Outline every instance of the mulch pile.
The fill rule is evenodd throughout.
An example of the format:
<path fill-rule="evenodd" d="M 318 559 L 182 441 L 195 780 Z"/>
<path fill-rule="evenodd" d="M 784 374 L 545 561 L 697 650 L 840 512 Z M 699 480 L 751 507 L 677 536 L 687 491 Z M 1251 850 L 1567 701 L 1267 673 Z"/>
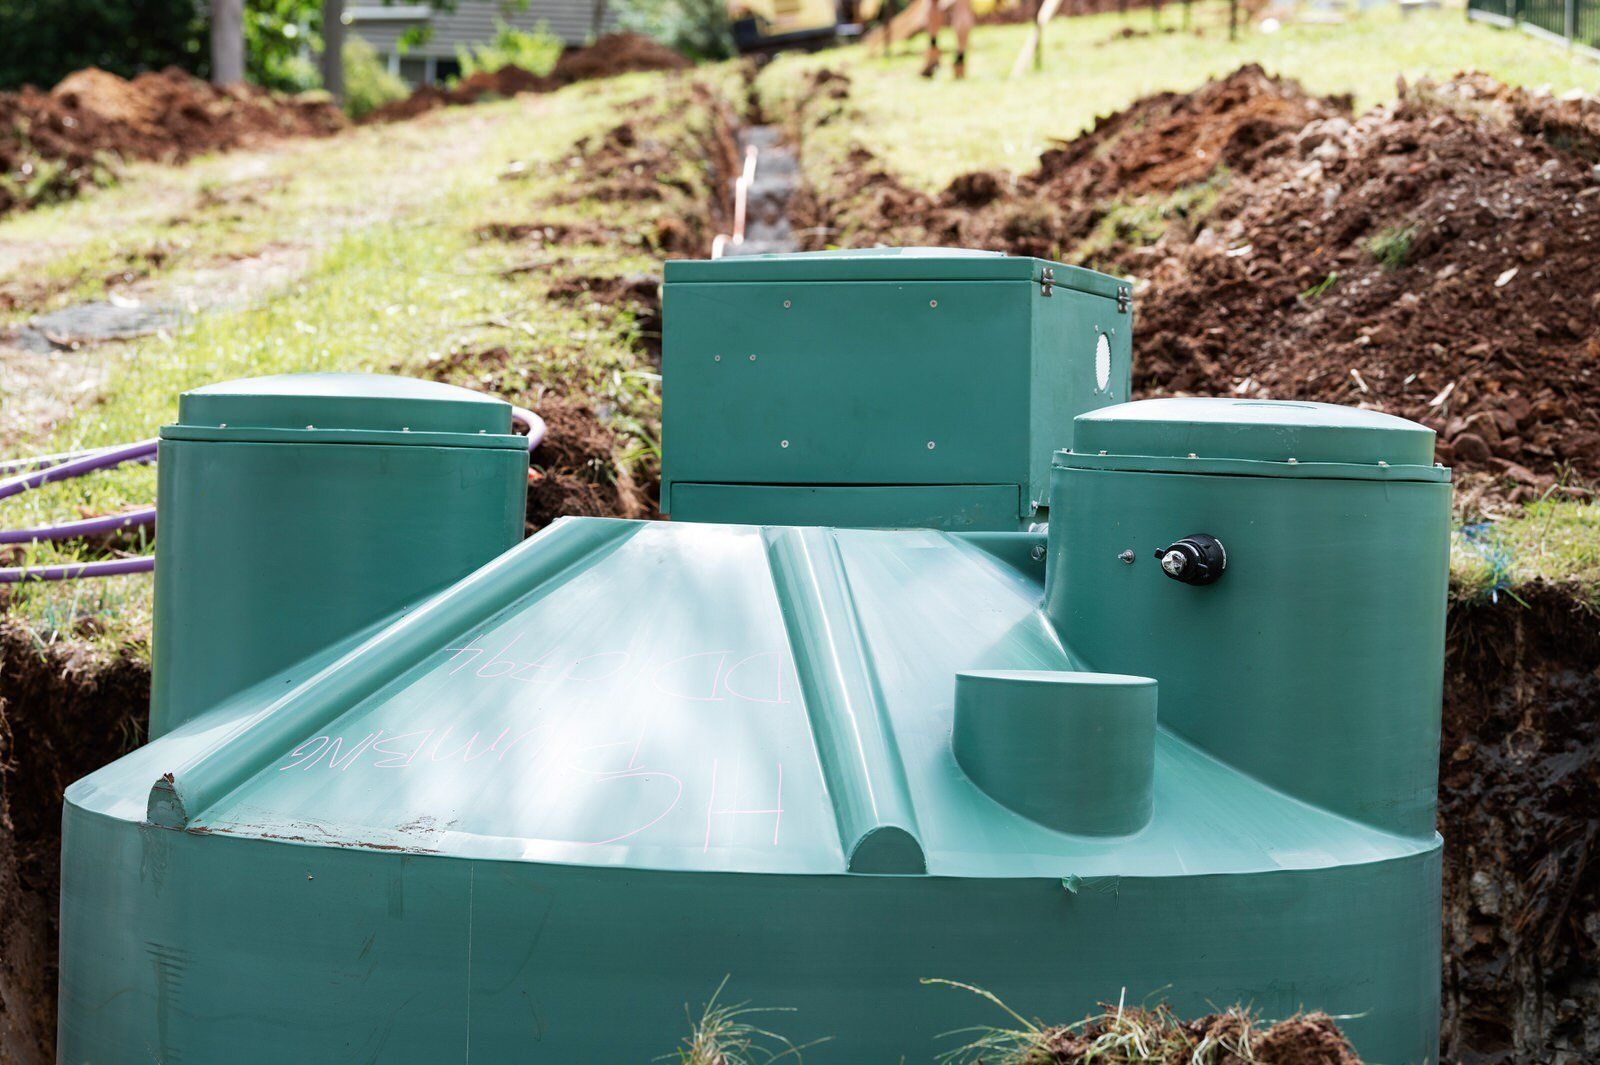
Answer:
<path fill-rule="evenodd" d="M 242 85 L 219 89 L 176 68 L 142 74 L 131 80 L 94 68 L 74 72 L 48 92 L 30 86 L 0 94 L 0 211 L 70 195 L 78 188 L 103 176 L 120 159 L 182 161 L 203 153 L 252 145 L 287 136 L 321 136 L 345 127 L 344 114 L 322 95 L 291 96 Z"/>
<path fill-rule="evenodd" d="M 1221 394 L 1318 400 L 1382 409 L 1426 423 L 1440 432 L 1439 460 L 1492 484 L 1488 492 L 1517 502 L 1550 490 L 1581 496 L 1600 474 L 1600 159 L 1600 102 L 1509 89 L 1479 74 L 1403 87 L 1396 102 L 1355 117 L 1346 99 L 1320 98 L 1251 66 L 1188 94 L 1148 97 L 1044 154 L 1034 174 L 963 174 L 936 198 L 905 188 L 863 149 L 849 159 L 844 202 L 809 205 L 821 241 L 841 244 L 948 243 L 1091 263 L 1139 280 L 1135 387 L 1142 395 Z M 1158 239 L 1105 240 L 1103 230 L 1132 205 L 1167 219 Z M 1189 212 L 1182 197 L 1208 181 L 1221 191 Z"/>
<path fill-rule="evenodd" d="M 539 76 L 519 67 L 509 66 L 495 71 L 475 73 L 448 90 L 426 85 L 405 99 L 374 110 L 364 121 L 385 122 L 409 118 L 441 107 L 509 97 L 517 94 L 551 92 L 576 82 L 609 77 L 635 72 L 685 69 L 692 64 L 684 56 L 649 38 L 633 33 L 611 33 L 598 38 L 592 45 L 565 50 L 549 75 Z"/>

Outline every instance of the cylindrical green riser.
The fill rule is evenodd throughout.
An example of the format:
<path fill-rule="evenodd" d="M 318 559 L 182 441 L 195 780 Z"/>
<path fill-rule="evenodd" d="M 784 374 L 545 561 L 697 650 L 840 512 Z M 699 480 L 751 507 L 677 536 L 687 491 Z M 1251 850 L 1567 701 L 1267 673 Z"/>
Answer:
<path fill-rule="evenodd" d="M 224 698 L 456 581 L 521 540 L 528 461 L 525 452 L 501 448 L 378 444 L 230 442 L 162 439 L 159 457 L 160 528 L 157 547 L 151 735 L 157 737 Z"/>
<path fill-rule="evenodd" d="M 1238 476 L 1062 468 L 1055 472 L 1046 611 L 1066 642 L 1096 669 L 1152 676 L 1160 683 L 1160 722 L 1213 755 L 1305 801 L 1390 831 L 1423 838 L 1434 832 L 1451 489 L 1446 482 L 1349 480 L 1320 477 Z M 1219 537 L 1227 551 L 1226 574 L 1216 584 L 1195 587 L 1167 578 L 1153 554 L 1170 543 L 1197 532 Z"/>

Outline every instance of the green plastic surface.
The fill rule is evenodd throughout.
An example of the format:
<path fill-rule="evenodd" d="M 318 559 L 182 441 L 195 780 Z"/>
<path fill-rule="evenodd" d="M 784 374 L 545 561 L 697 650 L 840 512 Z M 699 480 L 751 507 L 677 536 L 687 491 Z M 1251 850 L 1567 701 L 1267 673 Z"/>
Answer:
<path fill-rule="evenodd" d="M 409 544 L 473 526 L 485 547 L 507 531 L 511 451 L 180 440 L 162 445 L 164 559 L 158 574 L 157 698 L 187 700 L 153 741 L 68 789 L 63 842 L 60 1059 L 63 1063 L 365 1061 L 418 1065 L 471 1061 L 642 1062 L 673 1052 L 693 1011 L 727 978 L 727 1000 L 795 1009 L 771 1021 L 819 1063 L 932 1062 L 957 1028 L 999 1020 L 986 1000 L 921 983 L 939 976 L 982 986 L 1028 1017 L 1075 1018 L 1117 994 L 1195 1015 L 1240 1001 L 1273 1018 L 1313 1008 L 1337 1014 L 1366 1061 L 1422 1065 L 1438 1055 L 1441 839 L 1433 832 L 1449 520 L 1448 483 L 1351 477 L 1235 476 L 1057 465 L 1049 534 L 565 519 L 437 589 Z M 1179 584 L 1151 556 L 1173 540 L 1202 532 L 1223 540 L 1229 565 L 1214 585 Z M 386 506 L 438 523 L 378 545 L 391 567 L 360 569 L 365 516 Z M 249 518 L 295 543 L 293 560 L 263 559 L 272 537 L 226 552 Z M 354 601 L 367 611 L 287 648 Z M 1324 467 L 1368 468 L 1345 453 Z"/>
<path fill-rule="evenodd" d="M 923 526 L 1017 531 L 1040 517 L 1048 506 L 1050 454 L 1071 444 L 1075 414 L 1127 399 L 1131 370 L 1131 314 L 1115 295 L 1127 286 L 1112 278 L 1034 259 L 929 249 L 668 262 L 664 289 L 663 510 L 679 521 L 784 521 L 792 513 L 831 526 Z M 1046 268 L 1057 273 L 1048 295 L 1039 280 Z M 994 504 L 1005 489 L 1012 505 L 998 512 Z M 937 490 L 911 496 L 909 486 Z M 873 500 L 878 490 L 897 499 Z M 759 487 L 759 498 L 739 494 Z"/>
<path fill-rule="evenodd" d="M 1040 823 L 1064 832 L 1092 835 L 1122 835 L 1142 829 L 1151 818 L 1157 714 L 1157 684 L 1151 678 L 1102 673 L 1019 670 L 976 670 L 957 673 L 952 749 L 960 766 L 977 785 L 1004 805 Z"/>
<path fill-rule="evenodd" d="M 665 282 L 814 281 L 891 281 L 970 280 L 975 281 L 1042 280 L 1044 268 L 1050 267 L 1056 286 L 1110 298 L 1129 288 L 1125 281 L 1087 269 L 1033 258 L 1012 256 L 999 252 L 933 247 L 846 249 L 828 251 L 741 256 L 712 260 L 676 260 L 665 263 Z"/>

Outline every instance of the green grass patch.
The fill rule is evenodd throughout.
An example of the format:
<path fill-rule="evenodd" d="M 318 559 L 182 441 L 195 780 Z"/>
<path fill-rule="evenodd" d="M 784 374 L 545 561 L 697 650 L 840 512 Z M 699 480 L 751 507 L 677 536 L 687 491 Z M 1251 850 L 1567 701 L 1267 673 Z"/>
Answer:
<path fill-rule="evenodd" d="M 1396 270 L 1405 265 L 1411 252 L 1418 231 L 1416 226 L 1392 226 L 1385 228 L 1363 242 L 1363 249 L 1386 270 Z"/>
<path fill-rule="evenodd" d="M 1458 531 L 1450 558 L 1453 595 L 1465 599 L 1517 597 L 1517 587 L 1536 581 L 1560 585 L 1571 591 L 1576 601 L 1600 614 L 1600 505 L 1583 501 L 1545 499 L 1529 504 L 1518 515 L 1495 522 L 1469 525 Z"/>

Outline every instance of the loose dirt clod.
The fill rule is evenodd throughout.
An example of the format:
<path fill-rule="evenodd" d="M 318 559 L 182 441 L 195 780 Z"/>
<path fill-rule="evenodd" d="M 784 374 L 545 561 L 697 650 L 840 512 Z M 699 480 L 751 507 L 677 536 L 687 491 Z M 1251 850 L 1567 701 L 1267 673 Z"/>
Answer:
<path fill-rule="evenodd" d="M 219 89 L 176 68 L 142 74 L 131 80 L 94 68 L 74 72 L 48 92 L 32 87 L 0 94 L 0 211 L 68 196 L 82 186 L 105 178 L 120 160 L 139 159 L 181 161 L 206 152 L 258 144 L 281 137 L 326 135 L 347 125 L 343 115 L 324 95 L 289 96 L 243 85 Z"/>

